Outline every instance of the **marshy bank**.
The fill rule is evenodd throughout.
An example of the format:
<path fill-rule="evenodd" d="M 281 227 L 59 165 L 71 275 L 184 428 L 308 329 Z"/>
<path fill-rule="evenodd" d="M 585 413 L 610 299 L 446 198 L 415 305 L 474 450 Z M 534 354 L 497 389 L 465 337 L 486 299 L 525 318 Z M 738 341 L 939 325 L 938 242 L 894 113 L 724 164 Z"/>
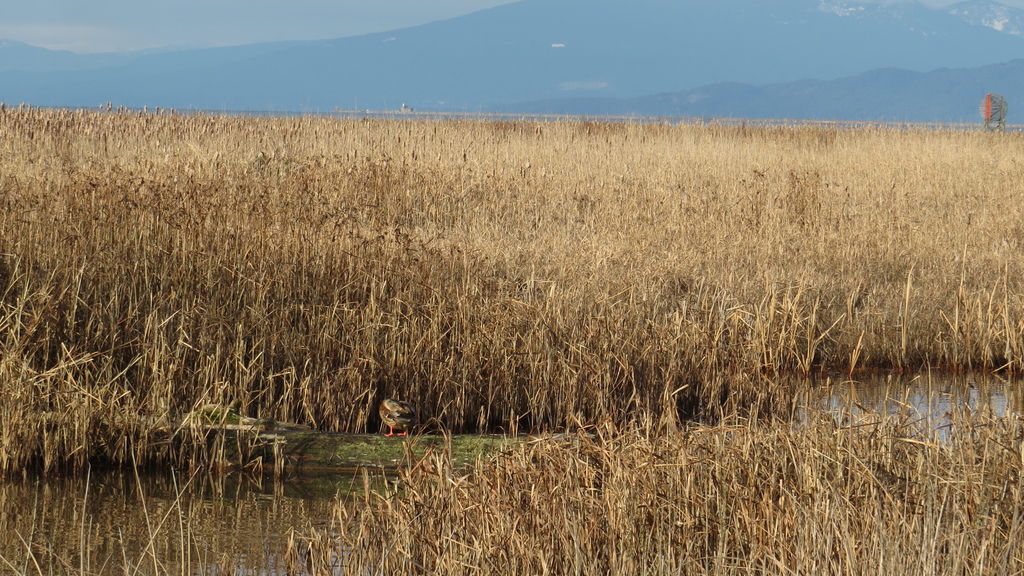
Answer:
<path fill-rule="evenodd" d="M 916 427 L 891 415 L 852 425 L 839 425 L 829 416 L 801 426 L 733 421 L 710 426 L 688 426 L 677 434 L 659 434 L 637 427 L 597 429 L 595 436 L 580 434 L 575 442 L 541 443 L 492 461 L 480 462 L 470 473 L 418 473 L 405 476 L 403 497 L 358 508 L 337 507 L 334 529 L 314 531 L 316 542 L 338 537 L 334 555 L 320 553 L 319 558 L 342 558 L 346 574 L 504 574 L 1014 574 L 1024 565 L 1021 423 L 1018 418 L 998 419 L 976 416 L 958 420 L 958 433 L 942 442 L 915 432 Z"/>
<path fill-rule="evenodd" d="M 675 430 L 649 425 L 617 427 L 609 422 L 571 435 L 522 444 L 468 470 L 444 465 L 444 460 L 401 473 L 403 491 L 358 507 L 338 505 L 331 529 L 314 529 L 309 541 L 317 551 L 312 569 L 342 574 L 630 573 L 635 574 L 1017 574 L 1024 565 L 1024 532 L 1021 470 L 1024 465 L 1021 382 L 987 374 L 922 374 L 789 383 L 799 398 L 792 418 L 726 419 L 713 427 L 690 423 Z"/>
<path fill-rule="evenodd" d="M 444 450 L 432 450 L 393 477 L 378 474 L 261 477 L 253 470 L 227 475 L 175 471 L 145 475 L 94 472 L 85 476 L 6 482 L 0 490 L 0 563 L 15 574 L 243 573 L 248 574 L 716 573 L 845 574 L 1013 574 L 1023 564 L 1021 470 L 1024 464 L 1018 383 L 981 376 L 885 378 L 864 382 L 843 381 L 804 388 L 795 418 L 728 419 L 712 426 L 689 423 L 672 430 L 650 424 L 619 427 L 609 423 L 567 434 L 520 440 L 468 466 Z"/>
<path fill-rule="evenodd" d="M 886 128 L 785 127 L 303 118 L 263 118 L 5 109 L 0 118 L 0 476 L 83 476 L 87 468 L 216 469 L 224 453 L 206 435 L 184 429 L 168 438 L 166 425 L 205 405 L 234 406 L 246 417 L 294 423 L 324 432 L 377 433 L 376 405 L 384 396 L 413 401 L 434 429 L 458 433 L 563 431 L 570 436 L 531 444 L 465 470 L 434 452 L 431 465 L 410 467 L 400 489 L 335 514 L 335 529 L 307 531 L 305 542 L 326 556 L 383 573 L 505 571 L 745 571 L 921 573 L 999 572 L 1019 564 L 1019 424 L 1014 415 L 971 411 L 957 440 L 939 442 L 897 414 L 865 423 L 825 417 L 795 428 L 790 419 L 805 402 L 791 375 L 923 369 L 1015 375 L 1024 371 L 1024 291 L 1022 285 L 1024 135 Z M 572 557 L 550 555 L 567 545 Z"/>

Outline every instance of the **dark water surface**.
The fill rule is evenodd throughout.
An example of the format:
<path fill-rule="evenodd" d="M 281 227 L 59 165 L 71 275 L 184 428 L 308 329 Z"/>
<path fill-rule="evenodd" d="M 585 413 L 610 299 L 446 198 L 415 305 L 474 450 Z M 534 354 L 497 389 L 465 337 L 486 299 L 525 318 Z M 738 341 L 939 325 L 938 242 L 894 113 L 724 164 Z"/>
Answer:
<path fill-rule="evenodd" d="M 304 572 L 304 537 L 312 528 L 330 526 L 336 494 L 363 493 L 363 477 L 320 478 L 315 481 L 275 483 L 237 476 L 217 481 L 168 475 L 136 475 L 106 472 L 85 478 L 55 479 L 0 483 L 0 574 L 300 574 Z"/>

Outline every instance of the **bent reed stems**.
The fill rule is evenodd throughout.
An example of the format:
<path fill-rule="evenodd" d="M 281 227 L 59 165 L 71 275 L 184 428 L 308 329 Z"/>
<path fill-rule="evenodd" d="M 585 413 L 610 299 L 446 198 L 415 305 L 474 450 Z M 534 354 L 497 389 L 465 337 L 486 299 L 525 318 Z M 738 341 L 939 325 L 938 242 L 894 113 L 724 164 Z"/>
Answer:
<path fill-rule="evenodd" d="M 313 573 L 376 574 L 767 574 L 1015 574 L 1024 562 L 1024 519 L 1020 422 L 961 414 L 953 419 L 958 433 L 943 443 L 920 433 L 911 421 L 895 416 L 843 424 L 822 417 L 795 427 L 786 422 L 725 422 L 712 426 L 691 426 L 671 434 L 636 423 L 621 429 L 611 425 L 519 446 L 468 471 L 453 470 L 442 453 L 404 473 L 402 493 L 371 497 L 367 507 L 336 506 L 335 529 L 313 531 L 322 551 Z"/>
<path fill-rule="evenodd" d="M 0 475 L 32 468 L 75 472 L 89 462 L 202 463 L 212 459 L 205 435 L 159 433 L 177 416 L 205 403 L 237 404 L 247 416 L 300 422 L 328 431 L 377 431 L 375 404 L 384 395 L 413 401 L 431 421 L 451 431 L 522 431 L 652 419 L 668 429 L 691 417 L 710 422 L 729 414 L 786 412 L 793 399 L 776 374 L 929 366 L 1019 372 L 1024 368 L 1021 261 L 1024 237 L 1020 135 L 882 128 L 782 127 L 565 122 L 417 121 L 317 118 L 255 118 L 6 108 L 0 115 L 0 404 Z"/>

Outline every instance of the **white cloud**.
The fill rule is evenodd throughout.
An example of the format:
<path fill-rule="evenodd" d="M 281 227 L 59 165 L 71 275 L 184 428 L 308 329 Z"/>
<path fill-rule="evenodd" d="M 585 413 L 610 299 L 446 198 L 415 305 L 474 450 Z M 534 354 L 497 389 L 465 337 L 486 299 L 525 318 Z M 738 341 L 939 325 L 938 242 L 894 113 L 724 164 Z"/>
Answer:
<path fill-rule="evenodd" d="M 29 2 L 11 0 L 3 4 L 3 16 L 0 20 L 0 37 L 49 48 L 86 52 L 172 47 L 222 46 L 271 41 L 324 39 L 392 30 L 449 18 L 507 3 L 511 0 L 391 0 L 372 2 L 364 0 L 244 0 L 175 0 L 171 2 L 152 2 L 133 0 L 33 0 Z"/>
<path fill-rule="evenodd" d="M 126 48 L 119 41 L 116 31 L 98 26 L 86 24 L 49 23 L 35 24 L 12 24 L 7 22 L 0 25 L 0 37 L 7 38 L 54 50 L 66 50 L 76 52 L 107 52 Z"/>

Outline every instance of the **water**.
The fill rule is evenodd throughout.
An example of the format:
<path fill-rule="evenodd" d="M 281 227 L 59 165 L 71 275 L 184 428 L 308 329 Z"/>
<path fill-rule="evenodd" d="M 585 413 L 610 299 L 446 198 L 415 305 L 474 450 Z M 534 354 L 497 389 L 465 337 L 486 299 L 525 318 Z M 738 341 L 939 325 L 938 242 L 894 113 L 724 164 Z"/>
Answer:
<path fill-rule="evenodd" d="M 363 492 L 363 477 L 320 478 L 315 481 L 270 483 L 236 474 L 218 481 L 162 474 L 137 477 L 131 474 L 107 473 L 80 478 L 0 483 L 0 572 L 19 574 L 252 574 L 269 575 L 300 574 L 305 571 L 303 538 L 311 529 L 330 526 L 337 496 L 351 490 Z"/>
<path fill-rule="evenodd" d="M 1024 415 L 1024 381 L 1006 379 L 992 374 L 925 374 L 907 375 L 881 374 L 854 379 L 828 379 L 810 384 L 801 395 L 797 419 L 803 422 L 824 412 L 843 424 L 864 424 L 881 421 L 884 416 L 894 418 L 904 423 L 910 431 L 943 440 L 949 439 L 956 432 L 956 422 L 965 419 L 1018 417 Z"/>

